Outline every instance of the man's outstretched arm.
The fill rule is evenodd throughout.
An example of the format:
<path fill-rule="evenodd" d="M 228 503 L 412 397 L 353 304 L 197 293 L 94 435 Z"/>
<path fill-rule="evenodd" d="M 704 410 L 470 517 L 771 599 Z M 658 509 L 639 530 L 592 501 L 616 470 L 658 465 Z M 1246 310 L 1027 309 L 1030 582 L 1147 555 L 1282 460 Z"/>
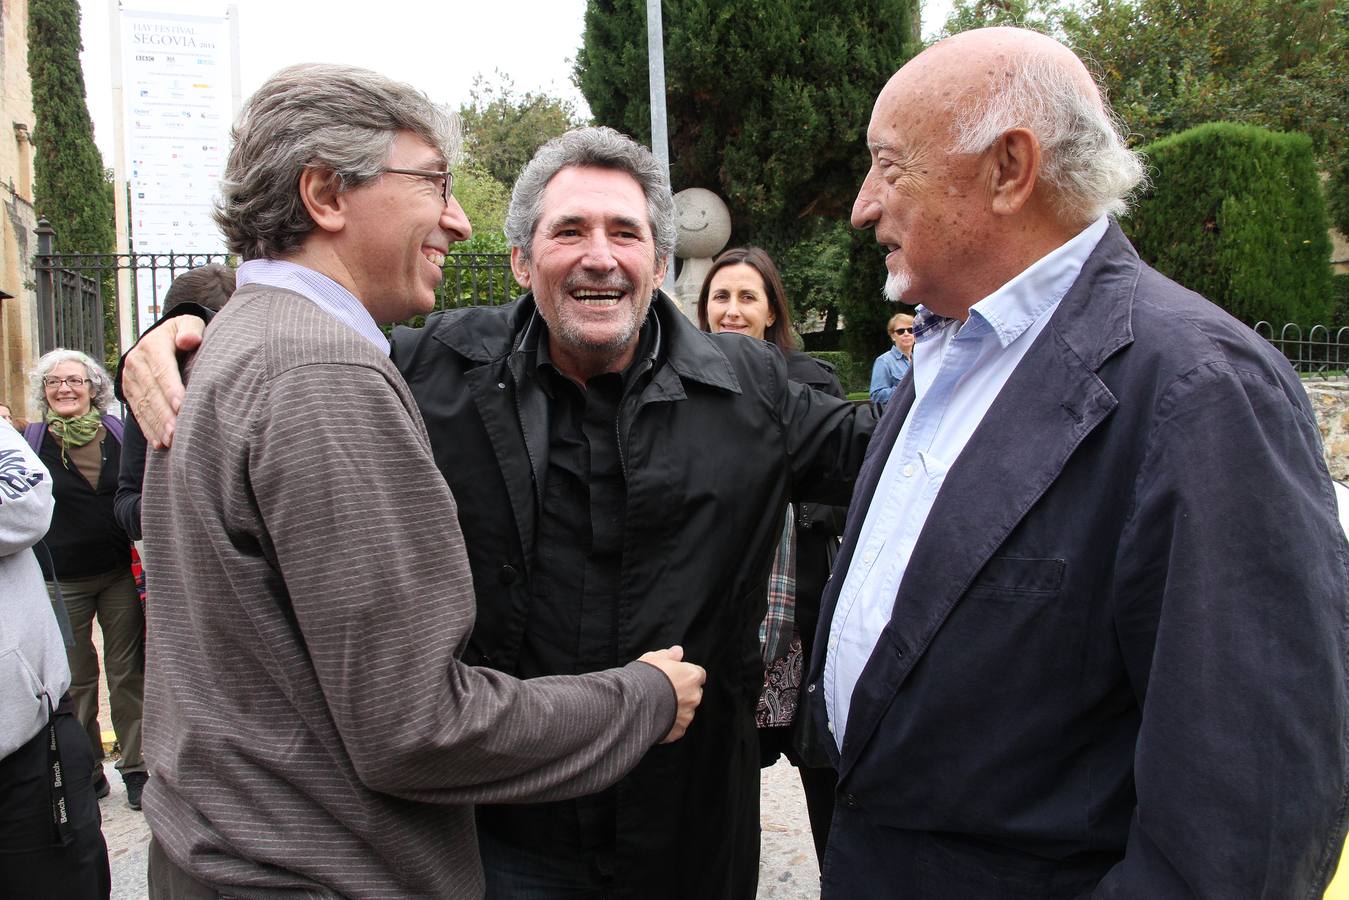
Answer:
<path fill-rule="evenodd" d="M 156 449 L 163 449 L 171 445 L 173 432 L 185 393 L 180 367 L 180 355 L 190 355 L 201 345 L 207 321 L 197 315 L 183 314 L 163 320 L 145 334 L 123 357 L 117 377 L 117 395 L 129 405 L 150 445 Z"/>
<path fill-rule="evenodd" d="M 464 665 L 457 660 L 474 622 L 473 586 L 454 503 L 409 407 L 401 404 L 392 385 L 369 367 L 306 365 L 277 377 L 266 398 L 257 398 L 247 482 L 266 525 L 267 536 L 330 713 L 362 781 L 372 789 L 421 801 L 459 803 L 554 800 L 603 789 L 631 769 L 653 744 L 682 735 L 701 696 L 704 672 L 674 647 L 601 673 L 520 680 L 492 670 Z"/>

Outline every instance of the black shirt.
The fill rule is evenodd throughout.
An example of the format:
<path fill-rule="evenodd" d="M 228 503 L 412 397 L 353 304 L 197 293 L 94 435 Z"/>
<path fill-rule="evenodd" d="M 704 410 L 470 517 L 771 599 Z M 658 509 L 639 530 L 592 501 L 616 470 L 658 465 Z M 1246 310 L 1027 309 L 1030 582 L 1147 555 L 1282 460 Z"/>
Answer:
<path fill-rule="evenodd" d="M 546 329 L 537 315 L 520 348 L 535 357 L 525 368 L 549 398 L 549 446 L 536 535 L 531 584 L 531 605 L 524 630 L 517 671 L 521 678 L 593 672 L 629 663 L 618 658 L 618 600 L 624 549 L 626 488 L 619 434 L 619 408 L 648 382 L 659 347 L 659 326 L 653 315 L 643 324 L 633 362 L 623 372 L 595 375 L 582 386 L 558 370 L 549 356 Z M 520 806 L 483 807 L 479 824 L 501 841 L 531 847 L 541 843 L 553 854 L 594 856 L 600 873 L 611 873 L 616 824 L 615 788 L 575 800 Z"/>

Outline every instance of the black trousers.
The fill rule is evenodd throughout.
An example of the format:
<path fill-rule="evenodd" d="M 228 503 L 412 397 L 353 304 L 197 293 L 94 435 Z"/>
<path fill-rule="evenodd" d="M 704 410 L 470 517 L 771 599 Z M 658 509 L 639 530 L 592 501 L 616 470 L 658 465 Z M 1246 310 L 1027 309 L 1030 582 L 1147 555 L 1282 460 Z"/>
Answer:
<path fill-rule="evenodd" d="M 14 900 L 105 900 L 110 896 L 111 880 L 107 849 L 101 830 L 101 816 L 91 779 L 94 763 L 89 742 L 66 697 L 52 717 L 60 766 L 60 787 L 54 786 L 50 728 L 44 727 L 30 741 L 0 761 L 0 896 Z M 53 808 L 64 808 L 67 820 L 64 828 L 57 826 Z"/>

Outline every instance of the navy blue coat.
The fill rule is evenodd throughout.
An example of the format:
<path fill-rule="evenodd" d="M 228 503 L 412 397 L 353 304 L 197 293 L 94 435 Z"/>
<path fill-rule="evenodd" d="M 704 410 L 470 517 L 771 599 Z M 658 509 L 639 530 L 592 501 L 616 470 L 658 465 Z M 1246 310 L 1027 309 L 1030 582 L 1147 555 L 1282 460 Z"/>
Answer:
<path fill-rule="evenodd" d="M 1310 405 L 1287 361 L 1240 322 L 1146 266 L 1114 223 L 956 461 L 933 506 L 898 591 L 893 614 L 854 691 L 839 764 L 839 800 L 825 863 L 823 897 L 832 898 L 1188 897 L 1316 897 L 1331 876 L 1346 829 L 1346 622 L 1349 558 Z M 825 595 L 809 679 L 812 711 L 823 722 L 822 660 L 837 596 L 880 472 L 914 400 L 913 379 L 905 381 L 886 410 L 859 477 L 836 573 Z"/>

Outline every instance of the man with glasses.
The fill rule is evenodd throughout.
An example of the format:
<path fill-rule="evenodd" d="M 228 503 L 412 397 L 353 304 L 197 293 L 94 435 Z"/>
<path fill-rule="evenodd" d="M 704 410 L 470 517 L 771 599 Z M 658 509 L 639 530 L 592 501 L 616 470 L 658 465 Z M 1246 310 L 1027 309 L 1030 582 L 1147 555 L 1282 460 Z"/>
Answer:
<path fill-rule="evenodd" d="M 882 410 L 896 388 L 912 367 L 912 351 L 914 344 L 914 316 L 904 313 L 900 313 L 891 317 L 886 328 L 894 346 L 876 358 L 873 366 L 870 387 L 870 398 Z"/>
<path fill-rule="evenodd" d="M 452 119 L 418 92 L 363 69 L 308 64 L 277 72 L 250 100 L 236 126 L 216 217 L 231 250 L 243 257 L 235 292 L 195 357 L 174 451 L 150 456 L 142 514 L 151 584 L 145 736 L 152 777 L 144 801 L 151 828 L 149 891 L 157 898 L 317 896 L 473 898 L 484 890 L 470 803 L 554 800 L 602 789 L 626 772 L 658 741 L 680 738 L 700 698 L 703 672 L 673 648 L 591 674 L 526 682 L 460 662 L 475 616 L 472 578 L 454 499 L 436 469 L 421 418 L 378 325 L 430 311 L 447 249 L 471 234 L 446 168 L 457 145 Z"/>

